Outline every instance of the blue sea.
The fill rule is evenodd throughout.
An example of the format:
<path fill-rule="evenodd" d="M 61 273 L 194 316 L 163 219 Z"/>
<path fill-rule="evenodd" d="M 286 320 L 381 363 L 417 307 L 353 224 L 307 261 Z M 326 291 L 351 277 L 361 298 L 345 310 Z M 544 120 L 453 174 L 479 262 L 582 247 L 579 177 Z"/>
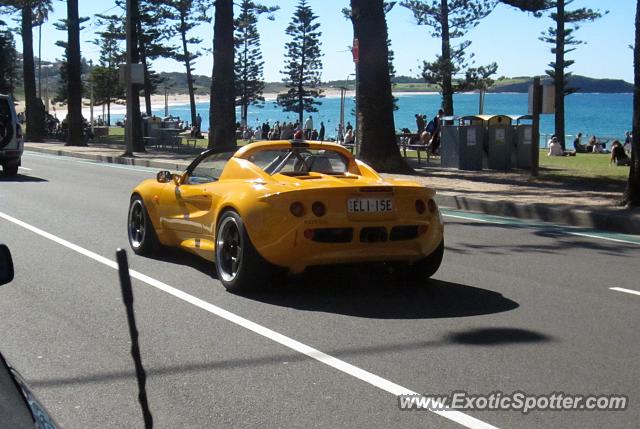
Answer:
<path fill-rule="evenodd" d="M 633 95 L 629 93 L 616 94 L 576 93 L 565 98 L 566 141 L 570 144 L 574 135 L 581 131 L 585 141 L 588 136 L 594 135 L 604 138 L 623 138 L 625 131 L 631 130 L 632 118 L 632 103 Z M 416 127 L 414 114 L 418 113 L 425 114 L 430 120 L 437 112 L 441 103 L 440 94 L 396 94 L 399 108 L 395 113 L 395 126 L 397 130 L 406 127 L 413 131 Z M 484 114 L 523 115 L 527 113 L 528 103 L 528 95 L 519 93 L 501 93 L 497 94 L 486 94 Z M 249 109 L 248 125 L 255 126 L 267 120 L 272 125 L 275 121 L 290 122 L 297 120 L 297 115 L 290 112 L 284 112 L 275 104 L 274 100 L 267 100 L 262 108 L 252 105 Z M 315 128 L 319 128 L 321 120 L 325 123 L 327 137 L 334 137 L 339 120 L 340 104 L 340 97 L 323 97 L 317 113 L 312 113 Z M 454 99 L 455 114 L 459 116 L 478 114 L 479 94 L 455 94 Z M 554 131 L 554 115 L 541 115 L 541 139 L 544 147 L 548 138 Z M 170 114 L 188 121 L 190 117 L 188 105 L 169 106 Z M 197 103 L 197 109 L 203 118 L 202 131 L 208 130 L 209 102 Z M 355 124 L 354 107 L 354 98 L 347 98 L 345 110 L 345 120 Z M 164 107 L 160 107 L 152 112 L 158 116 L 164 116 Z M 112 122 L 122 119 L 122 115 L 112 115 Z M 240 117 L 239 107 L 236 111 L 238 122 Z M 310 114 L 305 113 L 305 118 Z"/>

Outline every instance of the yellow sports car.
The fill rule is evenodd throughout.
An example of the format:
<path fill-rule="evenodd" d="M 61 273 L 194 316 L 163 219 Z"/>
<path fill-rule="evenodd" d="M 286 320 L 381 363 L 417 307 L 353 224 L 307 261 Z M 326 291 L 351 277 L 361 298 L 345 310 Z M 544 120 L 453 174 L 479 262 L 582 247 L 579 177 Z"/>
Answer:
<path fill-rule="evenodd" d="M 194 160 L 182 175 L 160 170 L 156 179 L 145 180 L 132 191 L 128 219 L 128 234 L 131 247 L 138 254 L 150 253 L 159 245 L 180 247 L 215 263 L 219 280 L 229 291 L 240 291 L 263 286 L 275 270 L 301 273 L 308 266 L 347 263 L 386 262 L 401 276 L 417 279 L 431 277 L 440 266 L 444 253 L 443 222 L 434 199 L 435 191 L 412 181 L 384 179 L 366 164 L 354 158 L 348 150 L 336 144 L 293 140 L 251 143 L 234 152 L 205 151 Z"/>

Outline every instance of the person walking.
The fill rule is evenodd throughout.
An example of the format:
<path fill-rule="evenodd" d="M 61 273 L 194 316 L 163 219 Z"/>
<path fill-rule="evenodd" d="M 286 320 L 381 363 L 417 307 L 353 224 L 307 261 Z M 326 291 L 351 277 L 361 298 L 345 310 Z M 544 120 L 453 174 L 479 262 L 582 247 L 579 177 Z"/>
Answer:
<path fill-rule="evenodd" d="M 320 126 L 319 135 L 319 139 L 320 141 L 324 141 L 325 135 L 325 126 L 323 122 L 321 122 Z"/>

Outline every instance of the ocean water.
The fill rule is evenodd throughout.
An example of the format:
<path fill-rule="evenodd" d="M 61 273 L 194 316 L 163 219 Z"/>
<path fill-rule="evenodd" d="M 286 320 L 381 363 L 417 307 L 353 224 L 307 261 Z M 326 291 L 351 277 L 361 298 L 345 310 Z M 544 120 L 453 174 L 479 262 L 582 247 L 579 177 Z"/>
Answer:
<path fill-rule="evenodd" d="M 631 129 L 632 119 L 632 93 L 616 94 L 578 93 L 565 97 L 565 116 L 566 140 L 571 144 L 573 136 L 579 132 L 583 133 L 583 144 L 590 135 L 606 138 L 623 138 L 626 131 Z M 440 94 L 397 94 L 399 109 L 394 113 L 396 130 L 407 127 L 414 132 L 416 127 L 414 114 L 418 113 L 425 114 L 430 120 L 436 114 L 441 102 Z M 517 93 L 485 94 L 485 114 L 523 115 L 527 113 L 529 95 Z M 297 115 L 290 112 L 284 112 L 275 104 L 274 100 L 267 100 L 262 107 L 253 106 L 249 107 L 248 124 L 252 127 L 267 121 L 272 125 L 277 121 L 291 122 L 297 120 Z M 334 137 L 339 122 L 340 102 L 339 97 L 323 97 L 317 113 L 312 113 L 315 128 L 319 128 L 321 120 L 325 123 L 327 137 Z M 478 114 L 479 94 L 455 94 L 454 99 L 455 114 L 460 116 Z M 544 145 L 549 136 L 554 132 L 554 115 L 541 115 L 541 139 Z M 203 132 L 209 129 L 209 101 L 196 104 L 203 120 L 202 125 Z M 188 121 L 190 117 L 188 105 L 169 106 L 170 114 Z M 345 105 L 345 120 L 355 124 L 354 107 L 353 98 L 347 98 Z M 164 107 L 160 107 L 152 112 L 158 116 L 164 116 Z M 112 121 L 121 120 L 123 115 L 112 115 Z M 238 121 L 241 113 L 238 107 L 236 113 Z M 310 114 L 305 113 L 305 118 Z"/>

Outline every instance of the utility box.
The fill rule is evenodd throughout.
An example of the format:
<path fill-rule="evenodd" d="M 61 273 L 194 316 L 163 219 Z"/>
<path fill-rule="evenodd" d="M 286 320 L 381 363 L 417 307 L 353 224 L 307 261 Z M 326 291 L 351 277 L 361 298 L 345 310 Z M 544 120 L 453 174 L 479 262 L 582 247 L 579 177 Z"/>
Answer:
<path fill-rule="evenodd" d="M 511 157 L 513 145 L 513 137 L 511 127 L 512 120 L 509 116 L 503 115 L 496 115 L 488 118 L 487 123 L 487 165 L 489 169 L 505 171 L 511 169 Z"/>
<path fill-rule="evenodd" d="M 470 116 L 444 122 L 441 131 L 441 166 L 447 168 L 456 168 L 462 170 L 482 170 L 483 147 L 484 135 L 484 121 L 479 117 Z"/>
<path fill-rule="evenodd" d="M 511 160 L 511 165 L 519 169 L 530 169 L 532 164 L 532 145 L 533 141 L 532 136 L 532 117 L 528 115 L 524 115 L 522 116 L 512 116 L 512 126 L 511 131 L 514 144 Z"/>

